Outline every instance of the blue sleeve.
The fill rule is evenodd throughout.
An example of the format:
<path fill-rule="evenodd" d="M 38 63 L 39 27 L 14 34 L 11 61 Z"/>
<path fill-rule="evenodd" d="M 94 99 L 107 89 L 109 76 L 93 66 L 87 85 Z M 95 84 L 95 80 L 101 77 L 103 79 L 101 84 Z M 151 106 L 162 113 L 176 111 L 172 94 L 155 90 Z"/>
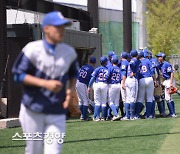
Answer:
<path fill-rule="evenodd" d="M 136 72 L 135 67 L 135 62 L 133 61 L 130 62 L 130 67 L 133 73 L 135 73 Z"/>
<path fill-rule="evenodd" d="M 93 77 L 95 77 L 96 78 L 98 74 L 99 70 L 99 68 L 97 68 L 93 71 L 92 76 Z"/>
<path fill-rule="evenodd" d="M 172 73 L 173 71 L 172 66 L 170 65 L 168 65 L 167 70 L 168 73 Z"/>
<path fill-rule="evenodd" d="M 27 57 L 26 56 L 22 51 L 18 56 L 12 68 L 12 72 L 14 76 L 14 81 L 19 82 L 23 82 L 26 75 L 27 74 L 34 75 L 35 73 L 36 68 L 34 66 L 31 62 L 29 58 Z"/>
<path fill-rule="evenodd" d="M 95 77 L 91 77 L 91 79 L 90 79 L 88 87 L 91 87 L 95 80 Z"/>
<path fill-rule="evenodd" d="M 15 74 L 14 76 L 14 80 L 15 82 L 22 83 L 23 82 L 25 77 L 26 77 L 26 75 L 28 74 L 24 73 L 20 75 L 19 74 Z"/>
<path fill-rule="evenodd" d="M 153 65 L 149 60 L 148 64 L 149 63 L 150 70 L 152 75 L 156 74 L 155 73 L 155 67 L 154 69 Z"/>
<path fill-rule="evenodd" d="M 123 76 L 127 76 L 127 65 L 122 63 L 121 68 L 121 75 Z"/>
<path fill-rule="evenodd" d="M 68 74 L 70 79 L 73 78 L 77 78 L 78 77 L 79 69 L 79 65 L 77 59 L 71 64 L 71 65 L 69 69 Z"/>

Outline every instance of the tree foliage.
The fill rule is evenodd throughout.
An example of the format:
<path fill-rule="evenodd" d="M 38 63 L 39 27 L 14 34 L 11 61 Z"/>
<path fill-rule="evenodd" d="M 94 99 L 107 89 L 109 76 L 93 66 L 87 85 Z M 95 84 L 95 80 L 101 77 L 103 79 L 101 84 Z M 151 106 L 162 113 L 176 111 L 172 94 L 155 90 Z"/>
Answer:
<path fill-rule="evenodd" d="M 149 46 L 153 53 L 154 54 L 155 54 L 161 51 L 166 53 L 167 55 L 174 54 L 172 53 L 180 54 L 180 49 L 179 51 L 180 43 L 180 1 L 178 0 L 147 0 L 147 24 L 148 42 Z"/>

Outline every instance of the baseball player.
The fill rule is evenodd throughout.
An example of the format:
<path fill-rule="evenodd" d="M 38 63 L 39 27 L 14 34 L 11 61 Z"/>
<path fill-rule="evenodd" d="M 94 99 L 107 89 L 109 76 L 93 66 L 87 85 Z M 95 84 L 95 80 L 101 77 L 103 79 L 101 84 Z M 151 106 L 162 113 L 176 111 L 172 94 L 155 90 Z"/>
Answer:
<path fill-rule="evenodd" d="M 138 59 L 137 60 L 138 54 L 137 50 L 132 50 L 130 53 L 130 54 L 132 58 L 130 62 L 129 61 L 127 77 L 125 83 L 125 88 L 124 88 L 126 91 L 126 97 L 127 95 L 124 105 L 126 113 L 125 117 L 122 118 L 122 120 L 127 120 L 129 119 L 134 120 L 135 114 L 135 105 L 137 97 L 138 89 L 138 81 L 139 65 L 140 65 Z"/>
<path fill-rule="evenodd" d="M 113 65 L 112 62 L 112 56 L 116 54 L 115 53 L 114 51 L 109 51 L 108 55 L 108 59 L 107 66 L 109 70 Z M 107 116 L 107 120 L 111 120 L 113 116 L 111 112 L 112 112 L 111 108 L 109 106 L 109 98 L 106 99 L 108 99 L 107 108 L 107 114 L 106 112 Z"/>
<path fill-rule="evenodd" d="M 120 94 L 120 90 L 121 84 L 120 86 L 121 78 L 121 73 L 120 73 L 121 71 L 119 67 L 117 66 L 119 61 L 117 56 L 115 55 L 113 55 L 111 60 L 113 65 L 109 70 L 109 83 L 108 81 L 109 85 L 108 96 L 109 99 L 108 104 L 109 102 L 109 107 L 110 107 L 114 115 L 112 119 L 112 121 L 114 121 L 120 119 L 120 116 L 118 114 L 119 106 Z"/>
<path fill-rule="evenodd" d="M 169 90 L 170 88 L 175 86 L 175 83 L 173 77 L 174 79 L 173 74 L 174 76 L 173 70 L 171 64 L 166 61 L 165 62 L 166 55 L 164 53 L 161 52 L 155 56 L 157 57 L 160 64 L 159 67 L 161 71 L 162 75 L 164 79 L 163 85 L 165 86 L 165 100 L 166 100 L 169 111 L 169 116 L 173 117 L 177 117 L 176 114 L 175 110 L 175 106 L 174 102 L 172 98 L 172 96 L 169 92 Z"/>
<path fill-rule="evenodd" d="M 138 95 L 137 99 L 136 108 L 136 118 L 139 119 L 140 117 L 140 112 L 142 108 L 142 104 L 145 99 L 146 101 L 146 114 L 145 118 L 152 118 L 151 115 L 152 106 L 154 90 L 154 86 L 153 77 L 151 76 L 155 75 L 153 73 L 153 69 L 152 64 L 149 60 L 148 58 L 144 58 L 144 52 L 142 51 L 140 51 L 138 56 L 141 62 L 140 70 L 139 75 Z"/>
<path fill-rule="evenodd" d="M 128 62 L 129 64 L 128 60 L 127 62 L 128 54 L 127 52 L 122 52 L 121 57 L 121 67 L 120 65 L 121 73 L 121 95 L 123 104 L 119 104 L 123 106 L 124 102 L 125 103 L 127 95 L 126 93 L 125 82 L 127 77 L 128 67 Z M 127 111 L 125 117 L 129 117 L 128 113 Z M 120 109 L 122 110 L 121 112 L 124 110 Z M 129 119 L 127 118 L 126 118 L 127 120 Z"/>
<path fill-rule="evenodd" d="M 23 84 L 24 91 L 23 93 L 19 117 L 22 128 L 24 133 L 29 133 L 32 135 L 32 139 L 26 141 L 26 145 L 25 154 L 41 154 L 44 150 L 44 154 L 55 153 L 60 153 L 62 146 L 59 142 L 58 136 L 65 132 L 65 126 L 66 112 L 71 96 L 72 91 L 75 87 L 76 80 L 79 68 L 77 60 L 77 55 L 74 49 L 68 45 L 62 42 L 64 37 L 64 27 L 72 23 L 69 20 L 65 19 L 61 13 L 57 11 L 48 13 L 44 17 L 42 23 L 42 27 L 44 34 L 44 39 L 28 43 L 22 50 L 15 62 L 12 71 L 14 75 L 14 80 Z M 35 133 L 39 133 L 43 137 L 45 137 L 44 143 L 43 145 L 43 140 L 33 141 L 35 137 Z M 69 80 L 69 87 L 66 87 L 67 80 Z M 50 139 L 52 141 L 50 145 L 49 143 Z"/>
<path fill-rule="evenodd" d="M 159 63 L 158 62 L 157 58 L 152 57 L 152 53 L 150 51 L 149 54 L 150 62 L 152 63 L 153 71 L 155 75 L 156 81 L 156 85 L 154 91 L 154 100 L 152 105 L 151 116 L 154 117 L 155 117 L 155 102 L 157 102 L 157 106 L 160 114 L 161 116 L 165 116 L 166 115 L 165 112 L 165 107 L 164 100 L 162 98 L 162 88 L 161 81 L 160 70 L 158 68 Z"/>
<path fill-rule="evenodd" d="M 94 93 L 94 99 L 95 103 L 94 112 L 94 121 L 98 121 L 102 120 L 102 121 L 106 120 L 106 115 L 107 117 L 106 111 L 107 113 L 106 104 L 107 102 L 108 86 L 109 71 L 106 65 L 107 65 L 107 61 L 108 61 L 106 57 L 104 56 L 103 55 L 100 59 L 101 66 L 95 69 L 93 73 L 89 83 L 88 90 L 90 93 L 91 89 L 92 85 L 93 85 Z M 100 120 L 100 110 L 102 110 L 102 117 Z M 94 83 L 94 86 L 93 84 Z"/>
<path fill-rule="evenodd" d="M 88 91 L 87 87 L 91 78 L 91 74 L 93 73 L 95 64 L 96 64 L 96 58 L 94 57 L 90 57 L 89 64 L 82 66 L 80 70 L 79 71 L 78 79 L 76 85 L 76 89 L 78 97 L 80 110 L 81 112 L 81 118 L 79 119 L 84 120 L 89 120 L 89 118 L 87 116 L 88 106 L 89 104 Z"/>

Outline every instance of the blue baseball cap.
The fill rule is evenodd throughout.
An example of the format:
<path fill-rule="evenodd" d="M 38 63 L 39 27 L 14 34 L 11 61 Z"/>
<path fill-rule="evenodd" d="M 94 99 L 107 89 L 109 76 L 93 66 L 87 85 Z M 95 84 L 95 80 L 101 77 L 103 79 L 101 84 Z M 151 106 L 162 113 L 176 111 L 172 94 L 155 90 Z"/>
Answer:
<path fill-rule="evenodd" d="M 102 56 L 100 59 L 100 63 L 103 64 L 105 64 L 108 60 L 106 56 Z"/>
<path fill-rule="evenodd" d="M 161 52 L 157 54 L 156 57 L 161 57 L 165 58 L 166 57 L 165 53 Z"/>
<path fill-rule="evenodd" d="M 47 13 L 44 17 L 42 21 L 42 27 L 47 26 L 51 26 L 49 25 L 54 26 L 69 25 L 71 25 L 71 21 L 67 19 L 65 19 L 61 12 L 57 11 L 52 11 L 54 12 Z"/>
<path fill-rule="evenodd" d="M 133 49 L 133 51 L 132 49 L 130 53 L 131 57 L 135 57 L 139 55 L 138 54 L 137 50 Z"/>
<path fill-rule="evenodd" d="M 113 64 L 117 64 L 119 62 L 118 57 L 117 55 L 113 55 L 111 60 Z"/>
<path fill-rule="evenodd" d="M 148 49 L 144 49 L 143 51 L 144 53 L 144 57 L 148 57 L 149 55 L 149 50 Z"/>
<path fill-rule="evenodd" d="M 144 57 L 144 53 L 143 50 L 138 50 L 138 56 L 139 58 Z"/>
<path fill-rule="evenodd" d="M 96 63 L 96 59 L 93 55 L 91 58 L 90 56 L 89 62 L 92 63 Z"/>
<path fill-rule="evenodd" d="M 121 53 L 121 57 L 127 59 L 128 57 L 128 53 L 124 51 Z"/>
<path fill-rule="evenodd" d="M 108 57 L 111 57 L 116 54 L 115 53 L 114 51 L 110 51 L 108 54 Z"/>

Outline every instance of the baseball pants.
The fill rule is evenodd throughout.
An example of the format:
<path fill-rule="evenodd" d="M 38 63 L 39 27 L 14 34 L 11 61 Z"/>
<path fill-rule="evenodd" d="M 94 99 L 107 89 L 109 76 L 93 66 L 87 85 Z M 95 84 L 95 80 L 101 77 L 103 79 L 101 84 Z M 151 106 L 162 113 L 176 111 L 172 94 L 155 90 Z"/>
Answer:
<path fill-rule="evenodd" d="M 89 103 L 87 102 L 89 101 L 88 96 L 88 92 L 87 85 L 78 81 L 77 80 L 76 86 L 76 90 L 78 95 L 79 105 L 83 105 L 88 106 Z"/>
<path fill-rule="evenodd" d="M 119 106 L 120 94 L 121 87 L 120 83 L 118 84 L 109 84 L 109 89 L 108 94 L 109 102 L 108 100 L 109 104 L 110 105 L 115 104 L 113 105 L 118 106 Z"/>
<path fill-rule="evenodd" d="M 94 88 L 93 86 L 94 90 L 94 97 L 95 105 L 102 106 L 104 106 L 105 108 L 107 101 L 108 87 L 108 85 L 107 84 L 102 82 L 97 82 L 99 83 L 94 83 Z"/>
<path fill-rule="evenodd" d="M 166 79 L 163 83 L 163 84 L 165 87 L 165 100 L 168 101 L 172 101 L 172 96 L 170 93 L 169 95 L 168 88 L 170 88 L 170 79 L 167 80 Z M 175 86 L 175 81 L 173 81 L 173 86 Z"/>
<path fill-rule="evenodd" d="M 137 102 L 141 102 L 142 103 L 145 99 L 146 101 L 147 102 L 152 102 L 154 97 L 154 85 L 153 78 L 151 77 L 146 77 L 148 78 L 143 78 L 139 80 L 139 89 L 138 93 Z"/>
<path fill-rule="evenodd" d="M 22 104 L 21 105 L 19 117 L 20 122 L 22 127 L 23 133 L 32 133 L 30 134 L 36 133 L 40 133 L 44 134 L 45 133 L 50 134 L 54 133 L 55 134 L 59 133 L 60 134 L 65 133 L 65 124 L 66 116 L 64 115 L 57 115 L 49 114 L 37 113 L 32 111 L 27 108 Z M 25 154 L 42 154 L 43 152 L 44 151 L 44 154 L 58 154 L 60 153 L 63 145 L 58 143 L 58 138 L 50 136 L 47 136 L 47 140 L 35 141 L 26 141 L 26 143 Z M 52 143 L 47 142 L 47 141 L 51 141 L 52 139 Z"/>
<path fill-rule="evenodd" d="M 125 101 L 127 103 L 136 103 L 137 96 L 138 90 L 138 82 L 136 78 L 134 77 L 130 78 L 132 77 L 127 77 L 126 82 L 125 80 L 126 94 L 127 97 L 124 98 L 126 98 Z"/>

